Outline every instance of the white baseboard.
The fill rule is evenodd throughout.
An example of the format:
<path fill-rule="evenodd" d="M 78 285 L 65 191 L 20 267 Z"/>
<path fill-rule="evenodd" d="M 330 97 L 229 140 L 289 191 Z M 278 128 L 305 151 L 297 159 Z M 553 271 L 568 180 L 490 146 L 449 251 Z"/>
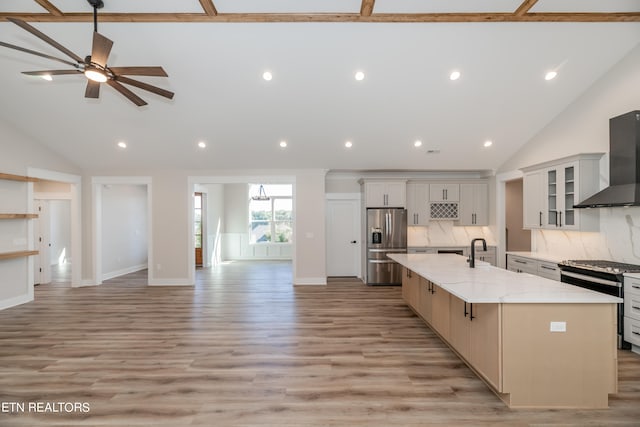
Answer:
<path fill-rule="evenodd" d="M 299 277 L 294 279 L 294 285 L 326 285 L 327 283 L 326 277 L 312 278 L 306 277 L 308 278 L 299 278 Z"/>
<path fill-rule="evenodd" d="M 106 273 L 103 273 L 102 278 L 103 281 L 127 274 L 128 274 L 147 269 L 147 263 L 141 264 L 114 271 Z"/>
<path fill-rule="evenodd" d="M 33 301 L 34 298 L 28 294 L 26 294 L 0 301 L 0 310 L 2 310 L 19 305 L 27 303 Z"/>
<path fill-rule="evenodd" d="M 147 285 L 150 286 L 194 286 L 191 284 L 189 284 L 189 279 L 187 278 L 183 278 L 185 279 L 151 279 L 149 284 Z"/>
<path fill-rule="evenodd" d="M 72 284 L 72 287 L 82 287 L 93 286 L 97 286 L 97 284 L 91 279 L 83 279 L 79 285 L 76 285 Z"/>

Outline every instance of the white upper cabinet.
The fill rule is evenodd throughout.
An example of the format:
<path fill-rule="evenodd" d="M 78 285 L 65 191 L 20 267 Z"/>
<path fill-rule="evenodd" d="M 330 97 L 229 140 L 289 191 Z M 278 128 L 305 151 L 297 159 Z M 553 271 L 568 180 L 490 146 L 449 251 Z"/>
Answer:
<path fill-rule="evenodd" d="M 366 207 L 378 208 L 383 207 L 389 207 L 402 208 L 406 207 L 406 181 L 373 181 L 364 183 L 365 199 L 365 203 Z"/>
<path fill-rule="evenodd" d="M 535 229 L 542 228 L 546 221 L 544 217 L 545 207 L 544 203 L 545 199 L 544 192 L 544 170 L 538 170 L 525 173 L 523 179 L 523 228 L 528 229 Z"/>
<path fill-rule="evenodd" d="M 488 225 L 489 221 L 488 208 L 488 185 L 485 183 L 462 183 L 459 186 L 460 190 L 459 219 L 457 225 L 464 226 L 481 226 Z"/>
<path fill-rule="evenodd" d="M 460 185 L 457 183 L 440 183 L 436 184 L 429 184 L 429 200 L 432 202 L 458 202 L 460 199 Z"/>
<path fill-rule="evenodd" d="M 599 211 L 595 209 L 574 209 L 574 205 L 579 203 L 599 190 L 599 160 L 603 154 L 598 153 L 574 156 L 522 169 L 524 173 L 523 183 L 524 213 L 523 224 L 524 228 L 536 228 L 558 230 L 570 230 L 593 231 L 599 230 Z"/>
<path fill-rule="evenodd" d="M 429 224 L 429 184 L 425 183 L 407 183 L 407 205 L 408 215 L 407 222 L 409 226 L 425 226 Z"/>

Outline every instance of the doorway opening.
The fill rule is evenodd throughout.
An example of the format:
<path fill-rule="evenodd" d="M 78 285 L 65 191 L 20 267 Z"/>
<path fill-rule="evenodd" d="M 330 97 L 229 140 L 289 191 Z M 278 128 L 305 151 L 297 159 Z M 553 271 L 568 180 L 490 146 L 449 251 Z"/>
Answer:
<path fill-rule="evenodd" d="M 194 192 L 194 222 L 195 264 L 196 267 L 203 267 L 203 234 L 204 230 L 203 217 L 203 212 L 205 203 L 203 203 L 203 192 Z"/>
<path fill-rule="evenodd" d="M 505 245 L 506 251 L 531 251 L 531 231 L 523 228 L 523 179 L 518 179 L 505 182 Z"/>
<path fill-rule="evenodd" d="M 40 251 L 39 255 L 29 258 L 29 268 L 33 273 L 33 284 L 53 284 L 69 287 L 78 287 L 83 285 L 81 268 L 82 263 L 81 208 L 81 176 L 34 168 L 28 168 L 28 176 L 38 178 L 38 182 L 34 182 L 29 198 L 29 210 L 38 214 L 38 218 L 34 219 L 29 226 L 29 239 L 34 249 Z"/>
<path fill-rule="evenodd" d="M 190 264 L 194 267 L 189 271 L 191 284 L 215 285 L 217 281 L 223 281 L 220 272 L 241 270 L 248 274 L 256 268 L 263 273 L 270 268 L 274 268 L 274 275 L 292 285 L 294 252 L 295 218 L 294 214 L 295 198 L 295 177 L 216 177 L 206 178 L 190 178 L 190 189 L 194 197 L 189 206 L 190 229 L 194 231 L 190 234 Z M 202 257 L 200 268 L 198 261 L 198 248 Z M 283 267 L 289 274 L 281 274 Z"/>
<path fill-rule="evenodd" d="M 150 177 L 95 177 L 91 180 L 93 185 L 94 253 L 94 284 L 98 285 L 107 280 L 136 272 L 145 275 L 147 284 L 152 280 L 149 268 L 151 261 L 151 181 Z"/>

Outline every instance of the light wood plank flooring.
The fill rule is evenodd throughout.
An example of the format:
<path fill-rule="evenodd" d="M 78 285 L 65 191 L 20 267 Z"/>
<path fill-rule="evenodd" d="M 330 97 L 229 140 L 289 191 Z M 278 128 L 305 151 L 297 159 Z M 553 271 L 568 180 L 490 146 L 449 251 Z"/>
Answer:
<path fill-rule="evenodd" d="M 610 399 L 610 410 L 510 410 L 403 304 L 399 287 L 367 287 L 357 281 L 332 281 L 326 286 L 291 286 L 290 264 L 279 262 L 263 263 L 233 263 L 214 270 L 197 270 L 197 287 L 146 287 L 145 271 L 109 281 L 101 286 L 72 289 L 60 286 L 36 287 L 36 301 L 0 312 L 0 402 L 89 402 L 90 413 L 0 413 L 0 426 L 236 426 L 323 426 L 526 425 L 567 425 L 640 426 L 640 356 L 624 351 L 619 352 L 619 393 Z"/>

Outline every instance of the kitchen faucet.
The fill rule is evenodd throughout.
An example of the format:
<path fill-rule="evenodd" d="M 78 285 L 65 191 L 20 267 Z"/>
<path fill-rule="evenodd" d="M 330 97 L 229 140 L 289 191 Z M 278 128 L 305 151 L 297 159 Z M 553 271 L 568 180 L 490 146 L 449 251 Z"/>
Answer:
<path fill-rule="evenodd" d="M 483 245 L 483 250 L 487 252 L 487 247 L 486 240 L 483 238 L 473 238 L 471 242 L 471 253 L 469 263 L 470 268 L 475 268 L 475 242 L 477 241 L 481 241 Z"/>

